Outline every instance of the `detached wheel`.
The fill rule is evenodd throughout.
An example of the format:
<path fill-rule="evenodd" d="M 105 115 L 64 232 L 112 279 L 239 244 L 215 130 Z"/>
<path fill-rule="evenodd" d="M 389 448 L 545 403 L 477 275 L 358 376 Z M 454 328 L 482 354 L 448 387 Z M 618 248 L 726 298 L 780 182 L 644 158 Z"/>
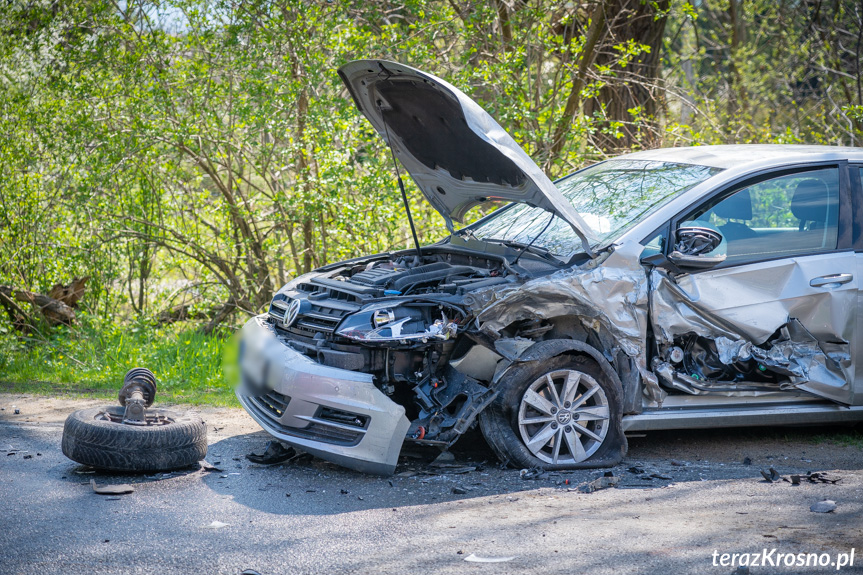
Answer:
<path fill-rule="evenodd" d="M 626 445 L 620 422 L 621 389 L 613 384 L 594 360 L 583 356 L 560 355 L 545 361 L 535 361 L 515 366 L 500 381 L 501 393 L 489 407 L 480 414 L 480 427 L 489 444 L 503 462 L 529 468 L 560 469 L 610 466 L 619 462 L 625 453 Z"/>
<path fill-rule="evenodd" d="M 69 458 L 79 463 L 106 470 L 144 472 L 173 470 L 191 465 L 205 458 L 207 451 L 206 424 L 199 418 L 161 409 L 147 408 L 145 425 L 123 424 L 124 407 L 117 406 L 105 407 L 80 410 L 69 415 L 65 423 L 62 440 L 62 452 Z"/>

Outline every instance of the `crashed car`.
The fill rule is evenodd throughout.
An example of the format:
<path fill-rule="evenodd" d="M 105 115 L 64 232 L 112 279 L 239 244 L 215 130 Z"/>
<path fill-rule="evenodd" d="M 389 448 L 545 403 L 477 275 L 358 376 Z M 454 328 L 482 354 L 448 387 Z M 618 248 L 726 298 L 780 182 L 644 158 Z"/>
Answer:
<path fill-rule="evenodd" d="M 338 70 L 354 101 L 447 224 L 452 235 L 434 244 L 331 264 L 296 278 L 276 293 L 267 313 L 251 319 L 241 331 L 239 400 L 248 412 L 274 438 L 325 459 L 364 472 L 392 474 L 404 441 L 447 448 L 477 424 L 500 460 L 515 466 L 560 469 L 612 466 L 627 453 L 626 431 L 860 421 L 863 417 L 863 379 L 855 376 L 863 351 L 858 318 L 858 254 L 863 248 L 863 149 L 816 146 L 766 145 L 711 146 L 640 151 L 598 163 L 552 183 L 518 145 L 481 107 L 445 81 L 401 64 L 379 61 L 356 61 Z M 470 209 L 496 200 L 510 203 L 460 230 L 454 227 Z"/>

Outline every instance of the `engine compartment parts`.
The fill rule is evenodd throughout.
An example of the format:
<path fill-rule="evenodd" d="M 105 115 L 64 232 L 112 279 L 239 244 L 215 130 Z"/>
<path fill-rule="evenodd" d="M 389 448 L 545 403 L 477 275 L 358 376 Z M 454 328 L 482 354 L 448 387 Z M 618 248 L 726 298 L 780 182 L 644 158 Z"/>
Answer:
<path fill-rule="evenodd" d="M 61 447 L 64 455 L 73 461 L 96 468 L 113 471 L 138 472 L 166 471 L 190 466 L 205 458 L 207 451 L 206 425 L 199 417 L 151 407 L 156 388 L 156 379 L 152 372 L 142 367 L 128 371 L 119 397 L 121 406 L 108 406 L 79 410 L 69 415 L 64 425 Z"/>

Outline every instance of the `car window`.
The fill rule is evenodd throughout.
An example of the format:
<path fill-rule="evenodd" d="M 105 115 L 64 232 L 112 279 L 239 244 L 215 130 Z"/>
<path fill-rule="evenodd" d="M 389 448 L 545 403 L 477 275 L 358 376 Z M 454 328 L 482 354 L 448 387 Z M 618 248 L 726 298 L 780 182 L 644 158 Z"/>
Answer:
<path fill-rule="evenodd" d="M 606 161 L 577 172 L 554 183 L 573 205 L 594 233 L 598 240 L 594 245 L 598 245 L 616 238 L 646 217 L 660 206 L 720 172 L 719 168 L 705 166 L 655 161 L 617 159 Z M 482 240 L 502 240 L 533 244 L 547 249 L 555 255 L 565 256 L 581 249 L 581 243 L 568 223 L 560 218 L 550 219 L 547 210 L 519 203 L 502 209 L 469 227 L 475 237 Z"/>
<path fill-rule="evenodd" d="M 665 231 L 656 234 L 646 241 L 641 243 L 645 246 L 641 255 L 642 258 L 658 254 L 663 252 L 665 243 Z"/>
<path fill-rule="evenodd" d="M 839 173 L 837 167 L 786 175 L 766 180 L 737 191 L 692 213 L 685 219 L 706 222 L 719 231 L 727 243 L 728 260 L 749 260 L 828 251 L 836 249 L 838 233 L 839 187 Z"/>

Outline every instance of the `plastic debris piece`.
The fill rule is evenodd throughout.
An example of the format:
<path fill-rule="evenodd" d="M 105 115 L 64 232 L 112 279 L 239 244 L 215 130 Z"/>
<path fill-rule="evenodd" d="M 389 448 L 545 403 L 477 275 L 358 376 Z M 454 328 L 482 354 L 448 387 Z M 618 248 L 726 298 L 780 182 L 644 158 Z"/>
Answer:
<path fill-rule="evenodd" d="M 751 458 L 747 456 L 748 457 L 744 457 L 743 462 L 742 460 L 743 465 L 750 465 L 752 464 L 752 460 Z"/>
<path fill-rule="evenodd" d="M 837 507 L 835 501 L 831 500 L 825 500 L 816 503 L 810 506 L 810 511 L 818 513 L 829 513 L 834 511 Z"/>
<path fill-rule="evenodd" d="M 540 468 L 536 467 L 537 468 L 525 469 L 521 469 L 520 474 L 521 478 L 525 480 L 541 480 L 549 478 L 549 474 Z"/>
<path fill-rule="evenodd" d="M 653 478 L 665 480 L 671 480 L 674 479 L 670 476 L 659 473 L 652 473 L 651 476 Z"/>
<path fill-rule="evenodd" d="M 242 575 L 261 575 L 258 571 L 251 569 L 246 569 L 239 574 Z"/>
<path fill-rule="evenodd" d="M 464 487 L 460 486 L 456 486 L 452 488 L 452 493 L 455 494 L 464 494 L 468 493 L 468 490 Z"/>
<path fill-rule="evenodd" d="M 200 470 L 204 472 L 222 472 L 223 470 L 210 463 L 205 460 L 202 460 L 199 462 Z"/>
<path fill-rule="evenodd" d="M 632 466 L 627 469 L 628 472 L 638 475 L 644 474 L 645 473 L 645 469 L 641 467 L 637 466 Z"/>
<path fill-rule="evenodd" d="M 478 556 L 472 553 L 464 558 L 464 561 L 468 562 L 487 563 L 497 563 L 508 562 L 514 560 L 517 556 L 497 557 L 488 557 Z"/>
<path fill-rule="evenodd" d="M 613 475 L 605 475 L 592 481 L 581 484 L 574 490 L 583 493 L 591 493 L 595 491 L 611 487 L 615 487 L 619 484 L 620 478 Z"/>
<path fill-rule="evenodd" d="M 263 453 L 248 453 L 245 458 L 254 463 L 264 465 L 271 465 L 285 462 L 296 454 L 296 452 L 293 447 L 285 447 L 279 442 L 274 440 L 268 442 Z"/>
<path fill-rule="evenodd" d="M 202 527 L 202 528 L 207 529 L 211 529 L 215 530 L 223 528 L 229 526 L 229 524 L 216 520 L 214 520 L 208 525 Z"/>
<path fill-rule="evenodd" d="M 28 454 L 23 456 L 23 459 L 32 459 L 33 457 L 33 455 L 32 454 Z"/>
<path fill-rule="evenodd" d="M 443 451 L 428 465 L 435 467 L 454 463 L 455 459 L 454 455 L 448 451 Z"/>
<path fill-rule="evenodd" d="M 791 474 L 790 477 L 791 484 L 795 486 L 800 485 L 800 475 L 796 474 Z"/>
<path fill-rule="evenodd" d="M 20 413 L 20 409 L 15 409 L 14 412 L 15 415 L 19 415 Z"/>
<path fill-rule="evenodd" d="M 122 495 L 132 493 L 136 490 L 134 487 L 128 484 L 108 485 L 104 485 L 100 486 L 96 484 L 95 479 L 91 479 L 90 484 L 94 492 L 101 495 Z"/>
<path fill-rule="evenodd" d="M 768 472 L 761 468 L 760 472 L 766 481 L 770 483 L 776 482 L 782 479 L 781 475 L 778 472 L 774 467 L 770 467 Z"/>

